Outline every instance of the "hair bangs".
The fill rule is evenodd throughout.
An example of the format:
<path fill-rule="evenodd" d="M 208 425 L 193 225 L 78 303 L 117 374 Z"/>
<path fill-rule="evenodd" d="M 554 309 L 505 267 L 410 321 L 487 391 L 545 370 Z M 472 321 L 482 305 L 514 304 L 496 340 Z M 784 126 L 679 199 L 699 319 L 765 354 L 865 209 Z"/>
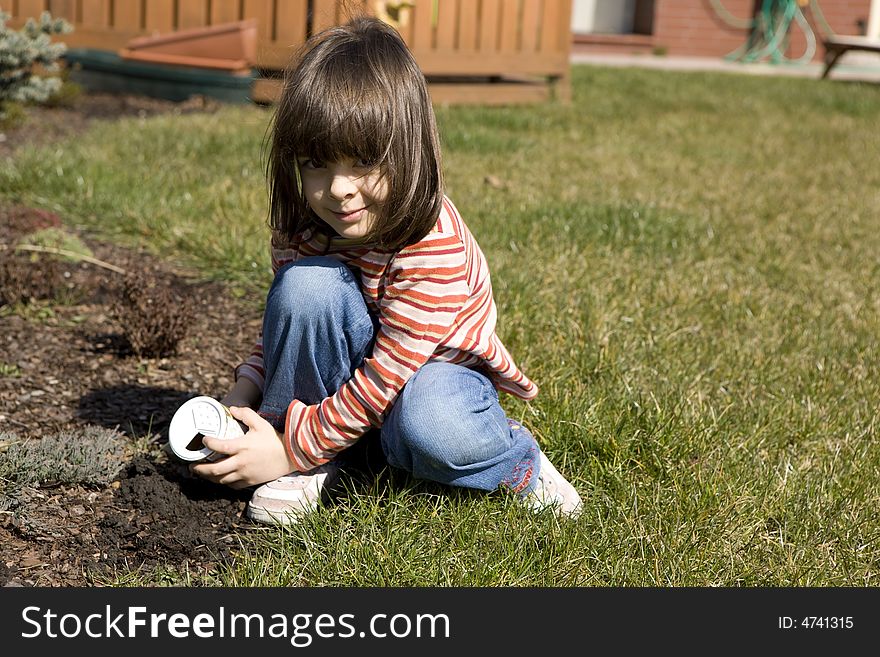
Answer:
<path fill-rule="evenodd" d="M 353 80 L 349 70 L 351 63 L 345 59 L 345 52 L 338 57 L 331 60 L 314 72 L 315 80 L 301 87 L 303 93 L 295 94 L 290 107 L 291 115 L 299 117 L 292 127 L 289 145 L 296 157 L 306 157 L 321 162 L 332 162 L 347 158 L 360 159 L 380 167 L 387 158 L 393 138 L 394 126 L 387 100 L 387 92 L 381 88 L 381 82 L 367 75 Z M 308 89 L 325 89 L 323 94 L 304 93 Z"/>

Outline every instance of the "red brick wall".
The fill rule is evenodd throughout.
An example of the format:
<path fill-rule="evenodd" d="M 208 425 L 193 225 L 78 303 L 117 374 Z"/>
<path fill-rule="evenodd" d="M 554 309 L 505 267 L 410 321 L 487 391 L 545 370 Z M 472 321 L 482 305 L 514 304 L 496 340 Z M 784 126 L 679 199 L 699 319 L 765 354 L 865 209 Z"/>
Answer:
<path fill-rule="evenodd" d="M 653 31 L 655 47 L 665 48 L 669 55 L 706 56 L 723 56 L 740 46 L 746 38 L 747 31 L 728 26 L 718 17 L 708 0 L 655 0 L 654 31 Z M 751 15 L 755 0 L 724 0 L 724 6 L 733 15 L 745 19 Z"/>
<path fill-rule="evenodd" d="M 820 9 L 833 33 L 841 35 L 863 35 L 867 26 L 870 9 L 871 0 L 819 0 Z M 796 28 L 792 34 L 790 53 L 790 57 L 797 57 L 804 53 L 805 43 L 802 32 Z M 817 37 L 821 37 L 826 28 L 820 23 L 816 24 L 809 9 L 804 12 L 813 25 L 813 29 Z M 815 59 L 820 59 L 824 51 L 819 38 Z"/>
<path fill-rule="evenodd" d="M 702 56 L 711 57 L 728 55 L 746 42 L 747 31 L 729 26 L 718 16 L 709 0 L 655 0 L 653 43 L 655 48 L 664 48 L 669 55 Z M 820 9 L 834 32 L 838 34 L 852 35 L 863 34 L 870 10 L 870 0 L 819 0 Z M 722 0 L 722 5 L 733 15 L 740 18 L 748 18 L 754 10 L 756 0 Z M 806 40 L 796 24 L 792 29 L 792 35 L 788 56 L 795 58 L 804 53 Z M 814 59 L 821 59 L 823 51 L 819 42 Z M 820 25 L 814 25 L 813 31 L 821 35 Z M 805 7 L 805 14 L 810 20 L 812 11 Z"/>

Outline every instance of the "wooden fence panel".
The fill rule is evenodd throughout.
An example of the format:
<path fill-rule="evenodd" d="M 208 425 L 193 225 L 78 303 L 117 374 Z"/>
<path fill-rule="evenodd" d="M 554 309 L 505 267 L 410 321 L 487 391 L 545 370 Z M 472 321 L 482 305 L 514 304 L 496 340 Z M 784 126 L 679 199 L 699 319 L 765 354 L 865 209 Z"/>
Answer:
<path fill-rule="evenodd" d="M 433 0 L 414 0 L 412 11 L 413 15 L 413 29 L 411 42 L 409 46 L 412 50 L 419 49 L 427 50 L 433 48 Z"/>
<path fill-rule="evenodd" d="M 532 53 L 536 51 L 538 42 L 538 34 L 540 27 L 540 14 L 541 4 L 540 0 L 523 0 L 521 20 L 521 32 L 519 50 L 523 52 Z"/>
<path fill-rule="evenodd" d="M 242 9 L 240 0 L 212 0 L 210 4 L 210 24 L 214 25 L 219 24 L 238 21 L 241 17 L 241 13 Z"/>
<path fill-rule="evenodd" d="M 38 20 L 42 12 L 46 10 L 48 4 L 43 0 L 19 0 L 17 9 L 15 15 L 23 18 L 24 19 L 32 18 Z M 5 11 L 9 14 L 9 9 Z M 14 10 L 17 8 L 13 7 L 11 8 Z"/>
<path fill-rule="evenodd" d="M 180 30 L 203 27 L 209 24 L 209 13 L 208 0 L 187 0 L 184 2 L 178 2 L 178 10 L 176 20 L 176 29 Z"/>
<path fill-rule="evenodd" d="M 47 8 L 54 18 L 62 18 L 71 23 L 75 23 L 77 21 L 76 10 L 77 0 L 49 0 Z"/>
<path fill-rule="evenodd" d="M 138 32 L 142 30 L 142 18 L 141 13 L 142 5 L 138 2 L 125 2 L 113 1 L 111 5 L 112 27 L 118 30 L 129 32 Z"/>
<path fill-rule="evenodd" d="M 558 49 L 560 45 L 558 36 L 556 33 L 563 18 L 563 12 L 559 2 L 548 2 L 544 4 L 541 22 L 540 51 L 545 52 L 552 52 Z M 570 40 L 570 28 L 565 37 Z"/>
<path fill-rule="evenodd" d="M 345 22 L 359 15 L 369 14 L 374 16 L 375 12 L 371 10 L 372 0 L 347 0 L 337 11 L 337 21 L 340 23 Z"/>
<path fill-rule="evenodd" d="M 103 29 L 107 29 L 110 23 L 110 0 L 81 0 L 80 9 L 80 25 L 88 29 L 93 29 L 98 28 Z"/>
<path fill-rule="evenodd" d="M 304 43 L 307 37 L 308 23 L 308 0 L 287 0 L 278 4 L 277 8 L 275 34 L 275 41 L 278 46 L 289 48 L 295 48 Z"/>
<path fill-rule="evenodd" d="M 274 9 L 272 0 L 244 0 L 243 9 L 243 18 L 248 19 L 255 18 L 258 22 L 258 37 L 260 42 L 267 43 L 274 40 Z"/>
<path fill-rule="evenodd" d="M 498 27 L 500 24 L 500 4 L 499 0 L 483 0 L 481 3 L 481 9 L 479 21 L 479 51 L 482 53 L 495 52 L 498 40 Z"/>
<path fill-rule="evenodd" d="M 460 52 L 471 57 L 477 49 L 477 34 L 478 20 L 480 5 L 478 2 L 462 2 L 459 6 L 459 12 L 458 35 L 457 47 Z"/>
<path fill-rule="evenodd" d="M 145 5 L 145 13 L 144 22 L 146 30 L 150 32 L 166 32 L 174 30 L 176 26 L 175 7 L 175 0 L 152 0 Z"/>
<path fill-rule="evenodd" d="M 383 11 L 378 0 L 183 0 L 19 0 L 11 5 L 13 25 L 47 10 L 74 23 L 74 31 L 62 39 L 70 46 L 117 50 L 133 37 L 254 18 L 258 22 L 259 37 L 257 67 L 268 70 L 285 68 L 293 52 L 311 34 L 344 21 L 356 13 L 378 14 L 397 28 L 427 76 L 518 81 L 567 81 L 569 71 L 571 0 L 410 0 L 402 5 L 392 1 Z"/>
<path fill-rule="evenodd" d="M 518 39 L 518 7 L 519 3 L 518 0 L 502 0 L 502 4 L 500 9 L 501 19 L 499 30 L 498 46 L 498 50 L 503 53 L 511 53 L 516 52 Z"/>
<path fill-rule="evenodd" d="M 311 33 L 318 32 L 328 27 L 338 24 L 337 12 L 338 4 L 335 0 L 312 0 L 311 29 Z"/>
<path fill-rule="evenodd" d="M 437 8 L 437 15 L 435 45 L 436 49 L 452 51 L 456 49 L 456 36 L 459 5 L 455 2 L 450 2 L 439 2 Z"/>

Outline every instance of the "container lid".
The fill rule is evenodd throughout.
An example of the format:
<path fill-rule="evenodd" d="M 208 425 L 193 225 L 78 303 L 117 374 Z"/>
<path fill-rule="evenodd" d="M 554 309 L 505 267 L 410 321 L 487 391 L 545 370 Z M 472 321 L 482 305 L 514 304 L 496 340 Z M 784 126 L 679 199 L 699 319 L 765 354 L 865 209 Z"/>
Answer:
<path fill-rule="evenodd" d="M 227 420 L 223 407 L 213 398 L 205 396 L 200 396 L 189 400 L 179 407 L 172 418 L 169 428 L 169 443 L 172 450 L 179 458 L 188 461 L 194 461 L 201 460 L 211 455 L 213 451 L 202 445 L 201 439 L 205 436 L 212 436 L 223 437 Z"/>

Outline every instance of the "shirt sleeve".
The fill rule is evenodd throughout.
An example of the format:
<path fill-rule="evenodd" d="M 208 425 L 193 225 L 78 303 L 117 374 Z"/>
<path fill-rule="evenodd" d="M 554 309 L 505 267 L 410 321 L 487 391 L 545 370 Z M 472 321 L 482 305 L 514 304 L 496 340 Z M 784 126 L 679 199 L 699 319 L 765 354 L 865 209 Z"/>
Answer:
<path fill-rule="evenodd" d="M 308 406 L 295 399 L 288 408 L 285 426 L 285 447 L 300 471 L 306 471 L 330 460 L 340 451 L 353 444 L 370 428 L 381 426 L 385 416 L 409 378 L 428 361 L 441 341 L 452 331 L 457 317 L 468 298 L 465 247 L 457 236 L 433 232 L 417 244 L 402 249 L 389 264 L 385 290 L 379 305 L 379 327 L 373 352 L 338 391 L 318 404 Z"/>
<path fill-rule="evenodd" d="M 250 380 L 258 387 L 260 391 L 264 391 L 265 379 L 265 375 L 262 346 L 262 336 L 261 334 L 247 359 L 236 367 L 234 371 L 234 379 L 245 378 Z"/>

